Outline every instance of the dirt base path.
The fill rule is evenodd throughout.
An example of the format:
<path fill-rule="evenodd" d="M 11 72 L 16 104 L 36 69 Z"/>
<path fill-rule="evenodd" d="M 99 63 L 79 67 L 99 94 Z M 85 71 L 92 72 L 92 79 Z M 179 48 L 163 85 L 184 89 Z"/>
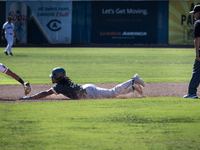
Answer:
<path fill-rule="evenodd" d="M 189 83 L 146 83 L 146 87 L 143 88 L 143 97 L 182 97 L 183 95 L 187 94 L 188 84 Z M 22 85 L 0 85 L 0 103 L 4 103 L 8 102 L 12 103 L 21 102 L 31 102 L 50 101 L 54 101 L 63 100 L 61 101 L 69 100 L 71 100 L 62 95 L 53 95 L 49 96 L 44 99 L 38 100 L 17 100 L 20 98 L 24 96 L 24 91 Z M 53 84 L 49 85 L 31 85 L 32 90 L 30 94 L 28 95 L 33 95 L 41 91 L 47 90 L 53 86 Z M 119 98 L 137 98 L 142 97 L 136 92 L 134 92 L 129 94 L 118 97 Z M 96 85 L 103 88 L 112 88 L 118 84 L 94 84 Z M 200 95 L 200 91 L 199 89 L 197 94 Z"/>

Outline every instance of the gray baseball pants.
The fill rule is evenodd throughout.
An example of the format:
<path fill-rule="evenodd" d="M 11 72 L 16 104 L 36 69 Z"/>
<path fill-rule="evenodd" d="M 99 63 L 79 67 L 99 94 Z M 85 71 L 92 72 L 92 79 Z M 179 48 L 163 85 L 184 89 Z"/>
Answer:
<path fill-rule="evenodd" d="M 132 86 L 133 80 L 131 80 L 133 79 L 129 80 L 123 83 L 118 85 L 111 89 L 107 89 L 98 87 L 92 84 L 87 84 L 83 85 L 83 89 L 87 90 L 86 91 L 86 95 L 85 93 L 86 98 L 90 99 L 94 99 L 109 98 L 114 98 L 120 95 L 129 94 L 127 93 L 133 92 L 133 90 Z"/>

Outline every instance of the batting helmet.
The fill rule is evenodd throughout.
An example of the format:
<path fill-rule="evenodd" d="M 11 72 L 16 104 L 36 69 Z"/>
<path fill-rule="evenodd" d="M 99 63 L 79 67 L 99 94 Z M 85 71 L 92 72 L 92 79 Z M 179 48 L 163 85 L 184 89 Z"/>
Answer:
<path fill-rule="evenodd" d="M 48 75 L 53 78 L 54 76 L 58 82 L 59 81 L 64 78 L 66 77 L 66 72 L 64 68 L 60 67 L 57 67 L 52 70 L 52 74 Z"/>

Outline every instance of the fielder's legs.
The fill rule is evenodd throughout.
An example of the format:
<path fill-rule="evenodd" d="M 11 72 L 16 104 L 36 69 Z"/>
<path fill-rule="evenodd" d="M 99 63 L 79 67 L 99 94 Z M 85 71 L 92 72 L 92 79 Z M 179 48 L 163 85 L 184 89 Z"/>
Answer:
<path fill-rule="evenodd" d="M 200 61 L 198 61 L 195 59 L 194 67 L 193 68 L 193 72 L 190 82 L 188 90 L 188 94 L 192 94 L 190 95 L 195 94 L 196 96 L 197 90 L 198 85 L 199 87 L 200 79 Z"/>
<path fill-rule="evenodd" d="M 5 37 L 7 41 L 7 46 L 4 52 L 7 52 L 9 50 L 10 55 L 12 53 L 11 48 L 13 44 L 13 39 L 14 41 L 13 35 L 6 34 Z"/>

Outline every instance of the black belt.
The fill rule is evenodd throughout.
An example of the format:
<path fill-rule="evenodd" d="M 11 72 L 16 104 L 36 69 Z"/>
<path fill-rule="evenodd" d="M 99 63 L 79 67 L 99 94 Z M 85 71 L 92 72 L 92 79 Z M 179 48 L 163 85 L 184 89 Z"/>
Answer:
<path fill-rule="evenodd" d="M 8 33 L 8 34 L 13 35 L 12 33 Z"/>

